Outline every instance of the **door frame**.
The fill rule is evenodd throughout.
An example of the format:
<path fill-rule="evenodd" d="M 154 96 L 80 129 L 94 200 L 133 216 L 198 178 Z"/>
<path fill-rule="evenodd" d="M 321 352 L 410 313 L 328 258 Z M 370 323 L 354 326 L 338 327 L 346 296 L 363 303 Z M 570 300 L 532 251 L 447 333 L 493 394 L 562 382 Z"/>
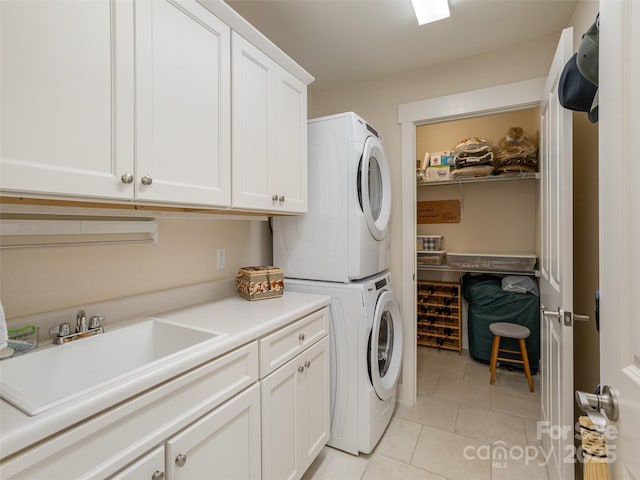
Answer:
<path fill-rule="evenodd" d="M 403 104 L 398 105 L 398 122 L 401 126 L 402 159 L 402 223 L 401 246 L 402 255 L 400 304 L 404 325 L 403 363 L 402 374 L 398 390 L 398 402 L 411 407 L 416 401 L 417 383 L 416 304 L 416 258 L 415 254 L 416 234 L 416 151 L 416 126 L 499 113 L 539 107 L 546 80 L 546 76 L 532 79 Z"/>

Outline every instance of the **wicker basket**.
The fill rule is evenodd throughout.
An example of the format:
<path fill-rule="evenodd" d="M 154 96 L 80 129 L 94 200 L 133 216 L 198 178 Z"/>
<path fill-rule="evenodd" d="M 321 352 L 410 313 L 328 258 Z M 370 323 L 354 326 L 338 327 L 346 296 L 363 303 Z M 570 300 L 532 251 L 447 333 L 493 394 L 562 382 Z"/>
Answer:
<path fill-rule="evenodd" d="M 278 297 L 282 296 L 284 291 L 284 274 L 282 269 L 274 266 L 251 266 L 240 268 L 238 272 L 236 282 L 239 295 L 248 300 L 257 300 Z"/>

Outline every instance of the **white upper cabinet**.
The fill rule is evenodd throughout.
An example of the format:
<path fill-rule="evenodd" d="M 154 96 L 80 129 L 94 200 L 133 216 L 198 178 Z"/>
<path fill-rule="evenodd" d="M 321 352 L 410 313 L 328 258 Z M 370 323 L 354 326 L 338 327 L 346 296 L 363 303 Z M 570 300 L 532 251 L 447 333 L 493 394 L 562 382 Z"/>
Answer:
<path fill-rule="evenodd" d="M 307 89 L 305 84 L 292 75 L 240 35 L 234 32 L 232 38 L 232 165 L 233 172 L 232 207 L 245 209 L 300 213 L 307 212 L 307 146 L 306 131 L 307 109 Z"/>
<path fill-rule="evenodd" d="M 220 0 L 77 0 L 44 2 L 1 0 L 0 4 L 1 40 L 1 100 L 0 195 L 61 198 L 210 207 L 233 207 L 246 210 L 298 213 L 307 211 L 307 154 L 306 150 L 307 86 L 313 78 Z M 257 48 L 234 32 L 235 28 L 252 41 Z"/>
<path fill-rule="evenodd" d="M 59 1 L 43 2 L 4 0 L 0 4 L 0 67 L 1 75 L 0 188 L 6 191 L 91 197 L 132 198 L 132 187 L 119 181 L 120 172 L 133 171 L 134 153 L 134 44 L 133 5 L 132 1 Z"/>
<path fill-rule="evenodd" d="M 230 205 L 230 28 L 194 0 L 158 1 L 136 1 L 136 107 L 137 161 L 134 180 L 137 200 L 167 201 L 185 204 Z"/>

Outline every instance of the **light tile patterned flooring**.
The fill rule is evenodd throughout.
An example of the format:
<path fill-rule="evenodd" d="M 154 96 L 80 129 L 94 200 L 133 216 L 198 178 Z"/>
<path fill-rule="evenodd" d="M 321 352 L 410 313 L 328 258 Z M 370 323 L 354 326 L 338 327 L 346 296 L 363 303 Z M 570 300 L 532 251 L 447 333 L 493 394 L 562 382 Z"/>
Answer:
<path fill-rule="evenodd" d="M 489 384 L 489 367 L 470 358 L 465 350 L 461 355 L 455 352 L 418 346 L 418 393 L 417 404 L 411 408 L 398 406 L 389 426 L 380 442 L 371 454 L 354 456 L 326 446 L 304 476 L 302 480 L 412 480 L 416 479 L 439 480 L 547 480 L 543 450 L 537 438 L 536 427 L 540 409 L 540 392 L 539 375 L 534 376 L 535 393 L 530 393 L 525 376 L 521 371 L 498 370 L 494 386 Z"/>

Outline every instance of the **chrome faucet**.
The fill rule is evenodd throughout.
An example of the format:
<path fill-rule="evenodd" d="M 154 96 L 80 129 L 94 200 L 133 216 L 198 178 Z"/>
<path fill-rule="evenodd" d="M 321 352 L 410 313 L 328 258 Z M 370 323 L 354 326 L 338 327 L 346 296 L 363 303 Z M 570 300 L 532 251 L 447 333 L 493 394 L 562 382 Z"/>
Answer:
<path fill-rule="evenodd" d="M 77 312 L 76 321 L 76 333 L 82 333 L 88 331 L 86 314 L 84 310 L 80 310 Z"/>
<path fill-rule="evenodd" d="M 105 320 L 105 316 L 93 316 L 87 321 L 85 310 L 78 310 L 76 317 L 76 325 L 75 332 L 72 333 L 69 323 L 64 322 L 50 329 L 49 333 L 56 336 L 53 339 L 53 343 L 57 345 L 61 345 L 75 340 L 104 333 L 104 329 L 101 324 Z"/>

